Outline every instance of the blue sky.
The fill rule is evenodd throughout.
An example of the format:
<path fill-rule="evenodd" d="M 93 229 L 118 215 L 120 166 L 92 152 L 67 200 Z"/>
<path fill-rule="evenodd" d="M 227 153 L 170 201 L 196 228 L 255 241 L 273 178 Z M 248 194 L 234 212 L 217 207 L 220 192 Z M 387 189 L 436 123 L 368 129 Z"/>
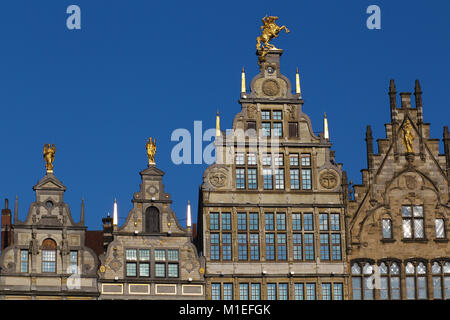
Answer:
<path fill-rule="evenodd" d="M 42 157 L 43 143 L 56 144 L 55 175 L 68 187 L 64 198 L 70 206 L 75 220 L 79 219 L 81 198 L 85 197 L 87 224 L 90 230 L 101 228 L 101 220 L 112 208 L 114 197 L 118 199 L 121 224 L 131 208 L 131 196 L 139 189 L 140 171 L 146 168 L 145 142 L 150 135 L 158 141 L 157 166 L 165 172 L 164 183 L 174 202 L 172 208 L 184 226 L 187 200 L 192 200 L 194 214 L 197 209 L 198 190 L 206 165 L 173 165 L 169 155 L 176 142 L 169 141 L 172 131 L 180 127 L 193 132 L 194 120 L 202 120 L 204 129 L 214 127 L 216 110 L 220 109 L 222 129 L 230 128 L 235 114 L 239 111 L 240 69 L 245 66 L 248 84 L 258 71 L 255 44 L 262 18 L 266 14 L 280 16 L 279 22 L 291 30 L 290 35 L 283 34 L 273 42 L 285 51 L 282 57 L 282 72 L 294 82 L 296 67 L 300 69 L 305 112 L 310 116 L 315 131 L 322 131 L 322 114 L 327 111 L 331 138 L 338 162 L 342 162 L 351 180 L 361 182 L 360 170 L 366 166 L 364 135 L 366 125 L 371 123 L 375 139 L 384 138 L 384 123 L 389 122 L 389 102 L 387 91 L 390 78 L 395 78 L 398 92 L 413 91 L 415 78 L 422 83 L 425 121 L 431 123 L 431 137 L 442 139 L 442 126 L 449 125 L 450 103 L 450 1 L 366 1 L 362 0 L 328 1 L 102 1 L 98 0 L 40 1 L 7 0 L 0 4 L 0 145 L 0 198 L 20 196 L 20 219 L 24 218 L 34 197 L 32 187 L 45 173 Z M 365 9 L 373 3 L 381 7 L 381 30 L 367 30 Z M 76 3 L 81 9 L 81 30 L 67 30 L 66 25 L 66 7 Z"/>

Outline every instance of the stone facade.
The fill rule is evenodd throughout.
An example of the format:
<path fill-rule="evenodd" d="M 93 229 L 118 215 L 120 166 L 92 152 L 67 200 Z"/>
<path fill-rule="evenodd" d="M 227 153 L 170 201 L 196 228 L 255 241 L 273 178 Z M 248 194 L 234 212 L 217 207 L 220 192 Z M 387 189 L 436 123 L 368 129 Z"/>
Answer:
<path fill-rule="evenodd" d="M 342 187 L 343 175 L 341 164 L 336 163 L 329 139 L 322 133 L 315 135 L 310 119 L 303 111 L 303 100 L 300 93 L 292 94 L 291 82 L 280 71 L 280 58 L 283 50 L 269 50 L 264 62 L 260 66 L 260 73 L 250 82 L 251 93 L 242 92 L 240 100 L 241 110 L 234 119 L 231 133 L 222 133 L 215 138 L 217 161 L 206 169 L 200 192 L 198 224 L 199 238 L 197 244 L 206 259 L 206 299 L 322 299 L 323 295 L 339 299 L 347 298 L 347 268 L 345 247 L 344 208 Z"/>
<path fill-rule="evenodd" d="M 129 213 L 123 226 L 113 225 L 112 236 L 112 241 L 108 244 L 106 254 L 100 255 L 101 265 L 98 272 L 99 282 L 100 299 L 204 299 L 205 295 L 204 286 L 204 264 L 198 256 L 196 247 L 192 243 L 192 230 L 181 227 L 174 213 L 170 208 L 172 201 L 169 194 L 165 193 L 162 178 L 165 173 L 154 166 L 150 164 L 149 168 L 140 172 L 142 179 L 139 192 L 135 193 L 132 200 L 133 208 Z"/>
<path fill-rule="evenodd" d="M 385 125 L 387 138 L 378 140 L 378 152 L 374 153 L 371 129 L 368 125 L 366 135 L 368 167 L 362 171 L 362 185 L 354 185 L 354 198 L 346 197 L 347 211 L 347 245 L 349 266 L 352 278 L 351 299 L 450 299 L 450 246 L 448 241 L 449 205 L 449 175 L 450 171 L 449 136 L 447 127 L 444 128 L 444 154 L 439 154 L 439 139 L 430 139 L 430 124 L 423 122 L 422 92 L 417 80 L 415 91 L 416 108 L 411 107 L 411 93 L 401 93 L 401 107 L 397 108 L 397 100 L 395 84 L 392 79 L 389 94 L 390 98 L 391 122 Z M 406 137 L 412 144 L 412 150 L 406 149 L 405 135 L 408 130 L 408 126 L 412 127 Z M 367 280 L 374 274 L 374 281 Z"/>
<path fill-rule="evenodd" d="M 63 197 L 66 188 L 54 175 L 49 173 L 33 187 L 36 193 L 36 201 L 31 204 L 25 221 L 18 221 L 17 202 L 14 223 L 11 227 L 12 241 L 2 252 L 0 259 L 0 299 L 94 299 L 98 298 L 97 279 L 98 258 L 93 250 L 85 246 L 84 208 L 82 204 L 81 222 L 74 223 L 69 206 L 64 202 Z"/>

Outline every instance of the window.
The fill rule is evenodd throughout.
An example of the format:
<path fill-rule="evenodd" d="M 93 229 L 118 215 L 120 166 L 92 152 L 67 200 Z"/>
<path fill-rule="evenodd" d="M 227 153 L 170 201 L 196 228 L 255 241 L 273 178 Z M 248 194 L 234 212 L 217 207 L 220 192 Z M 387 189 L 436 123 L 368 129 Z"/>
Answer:
<path fill-rule="evenodd" d="M 292 138 L 297 138 L 298 136 L 298 123 L 296 122 L 289 122 L 288 127 L 289 125 L 289 137 Z"/>
<path fill-rule="evenodd" d="M 222 230 L 231 230 L 231 214 L 229 213 L 222 213 Z"/>
<path fill-rule="evenodd" d="M 303 283 L 295 283 L 294 286 L 294 299 L 297 300 L 304 300 L 304 287 Z"/>
<path fill-rule="evenodd" d="M 282 120 L 282 111 L 273 111 L 273 120 Z"/>
<path fill-rule="evenodd" d="M 382 219 L 382 231 L 383 239 L 392 239 L 392 223 L 390 219 Z"/>
<path fill-rule="evenodd" d="M 248 260 L 247 253 L 247 234 L 238 234 L 238 256 L 239 260 Z"/>
<path fill-rule="evenodd" d="M 257 165 L 257 157 L 256 153 L 248 153 L 247 156 L 248 165 Z"/>
<path fill-rule="evenodd" d="M 262 110 L 261 112 L 261 116 L 262 120 L 271 120 L 270 111 L 271 110 Z"/>
<path fill-rule="evenodd" d="M 272 173 L 272 169 L 263 169 L 263 175 L 264 189 L 268 190 L 273 189 Z"/>
<path fill-rule="evenodd" d="M 290 165 L 291 167 L 294 166 L 294 167 L 299 166 L 299 161 L 298 154 L 290 154 L 289 157 L 290 161 Z"/>
<path fill-rule="evenodd" d="M 301 214 L 299 213 L 293 213 L 292 216 L 292 226 L 294 231 L 298 231 L 302 230 Z"/>
<path fill-rule="evenodd" d="M 337 261 L 341 260 L 342 259 L 341 254 L 341 235 L 339 234 L 331 234 L 332 240 L 332 260 Z"/>
<path fill-rule="evenodd" d="M 168 277 L 171 278 L 177 278 L 178 276 L 178 263 L 169 263 L 168 266 Z"/>
<path fill-rule="evenodd" d="M 259 259 L 259 234 L 250 234 L 250 260 L 254 261 L 258 261 Z"/>
<path fill-rule="evenodd" d="M 314 235 L 312 234 L 304 234 L 304 250 L 305 260 L 314 260 Z"/>
<path fill-rule="evenodd" d="M 407 299 L 427 299 L 427 277 L 426 272 L 427 274 L 426 265 L 422 262 L 416 263 L 408 262 L 405 267 L 406 279 L 406 291 Z"/>
<path fill-rule="evenodd" d="M 211 296 L 212 300 L 221 300 L 221 284 L 219 283 L 212 283 L 211 288 Z"/>
<path fill-rule="evenodd" d="M 403 228 L 403 235 L 405 239 L 424 239 L 424 223 L 423 206 L 402 206 Z"/>
<path fill-rule="evenodd" d="M 239 286 L 240 300 L 248 300 L 249 298 L 249 284 L 247 283 L 240 283 Z"/>
<path fill-rule="evenodd" d="M 306 300 L 315 300 L 316 298 L 315 288 L 315 284 L 313 283 L 307 283 L 306 286 Z"/>
<path fill-rule="evenodd" d="M 154 249 L 155 261 L 155 277 L 161 277 L 178 278 L 179 276 L 178 267 L 178 258 L 179 254 L 177 249 L 170 249 L 166 251 L 165 249 Z M 146 272 L 148 267 L 146 266 L 142 269 Z M 218 240 L 218 234 L 213 234 L 217 236 L 215 240 L 219 241 Z M 145 253 L 145 258 L 147 255 Z"/>
<path fill-rule="evenodd" d="M 305 190 L 310 190 L 312 189 L 311 174 L 311 169 L 302 169 L 302 189 Z"/>
<path fill-rule="evenodd" d="M 286 217 L 285 213 L 277 213 L 277 230 L 281 231 L 285 231 L 286 229 Z"/>
<path fill-rule="evenodd" d="M 435 224 L 436 238 L 438 239 L 442 239 L 446 238 L 445 233 L 444 223 L 444 219 L 435 219 Z"/>
<path fill-rule="evenodd" d="M 320 256 L 321 260 L 330 260 L 329 251 L 329 235 L 327 234 L 320 234 Z"/>
<path fill-rule="evenodd" d="M 279 190 L 283 190 L 284 188 L 284 169 L 275 169 L 275 189 Z"/>
<path fill-rule="evenodd" d="M 385 261 L 387 262 L 383 262 L 379 265 L 380 283 L 380 300 L 400 300 L 400 268 L 398 262 Z"/>
<path fill-rule="evenodd" d="M 126 277 L 150 277 L 150 249 L 125 249 L 126 269 Z M 165 250 L 155 250 L 155 260 L 164 261 L 165 259 Z"/>
<path fill-rule="evenodd" d="M 274 230 L 274 214 L 272 213 L 266 213 L 265 216 L 265 230 L 269 230 L 270 231 Z"/>
<path fill-rule="evenodd" d="M 263 157 L 263 165 L 266 166 L 271 166 L 272 161 L 271 154 L 264 154 Z"/>
<path fill-rule="evenodd" d="M 330 214 L 331 231 L 339 231 L 340 229 L 340 221 L 339 214 Z"/>
<path fill-rule="evenodd" d="M 284 234 L 277 234 L 277 254 L 278 260 L 285 260 L 287 259 L 286 244 L 286 234 L 282 233 Z"/>
<path fill-rule="evenodd" d="M 269 137 L 271 136 L 270 132 L 271 130 L 271 126 L 270 122 L 264 122 L 261 124 L 262 128 L 262 135 L 265 137 Z"/>
<path fill-rule="evenodd" d="M 210 213 L 210 230 L 219 230 L 219 213 Z"/>
<path fill-rule="evenodd" d="M 273 136 L 276 137 L 281 137 L 283 136 L 282 123 L 278 122 L 274 122 L 273 125 Z"/>
<path fill-rule="evenodd" d="M 302 260 L 302 234 L 296 233 L 294 233 L 293 236 L 293 256 L 294 260 Z"/>
<path fill-rule="evenodd" d="M 307 231 L 312 231 L 314 229 L 313 220 L 313 214 L 311 213 L 305 213 L 304 216 L 304 230 Z"/>
<path fill-rule="evenodd" d="M 238 165 L 244 165 L 245 163 L 245 158 L 244 153 L 236 153 L 235 160 L 235 164 Z"/>
<path fill-rule="evenodd" d="M 333 300 L 343 300 L 343 284 L 341 283 L 334 283 L 333 286 Z"/>
<path fill-rule="evenodd" d="M 163 263 L 155 263 L 155 277 L 166 277 L 166 273 L 165 264 Z"/>
<path fill-rule="evenodd" d="M 254 300 L 260 300 L 261 298 L 261 287 L 259 283 L 252 283 L 251 286 L 251 299 Z"/>
<path fill-rule="evenodd" d="M 241 168 L 236 168 L 236 188 L 239 189 L 245 189 L 245 169 Z"/>
<path fill-rule="evenodd" d="M 29 251 L 27 250 L 20 250 L 20 263 L 21 261 L 20 267 L 21 273 L 28 273 L 29 267 Z"/>
<path fill-rule="evenodd" d="M 432 275 L 433 291 L 433 295 L 434 299 L 443 299 L 450 300 L 450 262 L 440 261 L 435 261 L 432 265 Z"/>
<path fill-rule="evenodd" d="M 252 121 L 248 121 L 250 122 L 247 122 L 247 134 L 250 136 L 255 136 L 256 134 L 256 122 Z"/>
<path fill-rule="evenodd" d="M 79 273 L 78 272 L 78 251 L 70 251 L 70 273 L 75 274 Z"/>
<path fill-rule="evenodd" d="M 275 260 L 275 237 L 273 233 L 267 233 L 265 234 L 266 242 L 266 260 Z"/>
<path fill-rule="evenodd" d="M 279 283 L 278 286 L 278 299 L 281 300 L 288 300 L 288 284 L 286 283 Z"/>
<path fill-rule="evenodd" d="M 56 271 L 56 242 L 51 239 L 47 239 L 43 241 L 42 246 L 42 272 L 47 273 L 55 273 Z"/>
<path fill-rule="evenodd" d="M 257 169 L 255 168 L 252 168 L 248 169 L 248 189 L 253 189 L 251 190 L 257 189 Z"/>
<path fill-rule="evenodd" d="M 247 230 L 247 214 L 245 213 L 238 213 L 238 230 L 243 231 Z"/>
<path fill-rule="evenodd" d="M 225 260 L 232 260 L 232 245 L 231 234 L 227 233 L 223 233 L 222 236 L 222 259 Z"/>
<path fill-rule="evenodd" d="M 277 166 L 284 166 L 284 161 L 283 154 L 275 154 L 274 157 L 274 165 Z"/>
<path fill-rule="evenodd" d="M 267 286 L 267 300 L 276 300 L 276 284 L 274 283 L 268 283 Z"/>
<path fill-rule="evenodd" d="M 322 300 L 331 300 L 331 283 L 322 283 Z"/>
<path fill-rule="evenodd" d="M 311 158 L 309 154 L 302 154 L 301 159 L 301 165 L 304 166 L 311 166 Z"/>
<path fill-rule="evenodd" d="M 211 256 L 211 260 L 219 260 L 220 258 L 220 247 L 219 234 L 217 233 L 212 233 L 211 235 L 210 244 Z"/>
<path fill-rule="evenodd" d="M 224 283 L 223 286 L 223 300 L 232 300 L 233 298 L 233 284 L 231 283 Z"/>
<path fill-rule="evenodd" d="M 322 231 L 327 231 L 328 229 L 328 214 L 319 214 L 319 229 Z"/>
<path fill-rule="evenodd" d="M 299 175 L 299 169 L 290 169 L 290 181 L 291 189 L 294 190 L 299 190 L 300 186 Z"/>
<path fill-rule="evenodd" d="M 259 214 L 257 213 L 250 213 L 249 218 L 249 226 L 251 231 L 259 230 Z"/>
<path fill-rule="evenodd" d="M 351 272 L 352 276 L 352 286 L 353 300 L 373 300 L 374 296 L 374 291 L 373 287 L 369 288 L 370 278 L 373 274 L 373 269 L 372 265 L 367 262 L 356 263 L 356 262 L 352 264 Z"/>

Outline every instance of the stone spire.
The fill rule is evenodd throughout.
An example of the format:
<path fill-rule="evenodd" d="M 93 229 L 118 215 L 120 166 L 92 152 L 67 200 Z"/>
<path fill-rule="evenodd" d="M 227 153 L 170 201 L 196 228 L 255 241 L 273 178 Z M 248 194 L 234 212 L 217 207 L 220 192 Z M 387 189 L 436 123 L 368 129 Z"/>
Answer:
<path fill-rule="evenodd" d="M 18 196 L 16 195 L 15 203 L 14 214 L 14 222 L 16 225 L 19 221 L 18 216 Z"/>
<path fill-rule="evenodd" d="M 245 71 L 243 66 L 241 74 L 241 94 L 245 94 L 246 92 L 246 84 Z"/>
<path fill-rule="evenodd" d="M 85 209 L 84 198 L 82 198 L 81 205 L 80 223 L 82 225 L 84 225 L 85 221 Z"/>
<path fill-rule="evenodd" d="M 191 213 L 191 205 L 189 200 L 188 199 L 187 210 L 187 220 L 186 224 L 188 231 L 190 231 L 192 226 Z"/>
<path fill-rule="evenodd" d="M 301 98 L 301 91 L 300 80 L 299 71 L 297 67 L 296 72 L 296 94 L 298 94 Z"/>
<path fill-rule="evenodd" d="M 116 199 L 114 200 L 113 213 L 113 226 L 116 227 L 117 227 L 118 223 L 118 211 Z"/>
<path fill-rule="evenodd" d="M 216 120 L 216 137 L 219 137 L 221 135 L 220 124 L 220 120 L 219 111 L 217 111 Z"/>

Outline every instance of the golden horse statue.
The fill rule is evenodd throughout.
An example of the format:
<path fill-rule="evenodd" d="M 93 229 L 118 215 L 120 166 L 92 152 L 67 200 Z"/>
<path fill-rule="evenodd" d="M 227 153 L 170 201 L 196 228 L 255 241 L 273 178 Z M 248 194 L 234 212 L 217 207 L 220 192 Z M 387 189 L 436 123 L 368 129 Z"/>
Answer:
<path fill-rule="evenodd" d="M 55 145 L 45 144 L 43 150 L 43 156 L 47 173 L 53 173 L 53 163 L 55 158 L 55 154 L 56 150 Z"/>
<path fill-rule="evenodd" d="M 150 165 L 154 165 L 155 163 L 156 144 L 156 140 L 155 138 L 152 142 L 152 138 L 150 137 L 147 142 L 146 146 L 148 159 L 148 164 Z"/>
<path fill-rule="evenodd" d="M 276 22 L 279 18 L 275 16 L 266 16 L 262 19 L 263 25 L 261 28 L 263 30 L 261 35 L 256 38 L 257 42 L 256 47 L 257 51 L 275 49 L 277 48 L 273 44 L 269 43 L 272 39 L 278 37 L 279 32 L 284 29 L 288 33 L 291 31 L 285 26 L 277 26 Z"/>

